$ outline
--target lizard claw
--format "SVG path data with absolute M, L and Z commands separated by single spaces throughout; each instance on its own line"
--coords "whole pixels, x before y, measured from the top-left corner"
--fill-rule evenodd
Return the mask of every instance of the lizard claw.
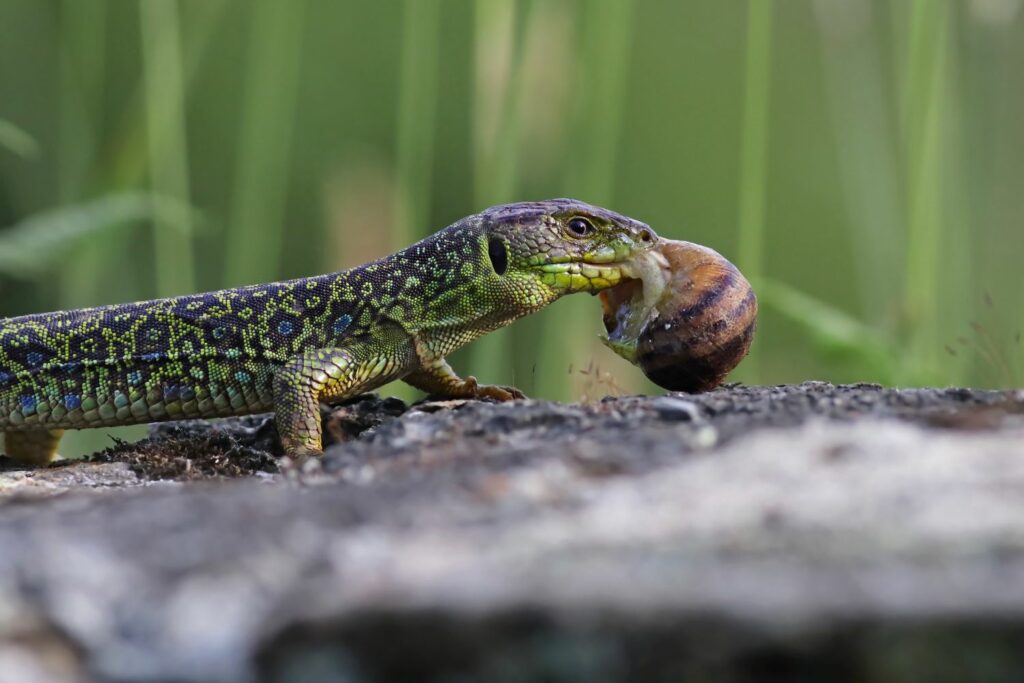
M 476 398 L 490 398 L 502 402 L 526 398 L 526 396 L 522 391 L 515 387 L 498 385 L 479 385 L 475 377 L 471 376 L 466 379 L 466 383 Z

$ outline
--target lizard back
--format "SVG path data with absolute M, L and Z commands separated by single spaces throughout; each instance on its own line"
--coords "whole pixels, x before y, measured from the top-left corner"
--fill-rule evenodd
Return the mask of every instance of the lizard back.
M 331 275 L 159 300 L 25 316 L 0 321 L 0 426 L 5 429 L 34 426 L 72 427 L 178 417 L 223 415 L 267 409 L 270 404 L 269 381 L 273 368 L 302 348 L 323 343 L 332 331 L 343 337 L 359 314 L 359 301 L 353 286 L 353 271 Z
M 480 264 L 478 225 L 459 222 L 396 254 L 353 269 L 320 276 L 156 300 L 26 316 L 0 320 L 0 430 L 95 427 L 194 417 L 215 417 L 271 410 L 273 369 L 307 349 L 343 345 L 347 340 L 370 341 L 383 337 L 385 329 L 414 335 L 427 319 L 437 326 L 456 326 L 474 311 L 475 284 Z M 459 346 L 471 337 L 457 338 Z

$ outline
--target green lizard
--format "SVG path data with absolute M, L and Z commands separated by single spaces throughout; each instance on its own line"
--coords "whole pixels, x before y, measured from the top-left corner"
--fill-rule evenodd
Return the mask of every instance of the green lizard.
M 138 303 L 32 315 L 0 320 L 0 424 L 8 456 L 27 463 L 44 464 L 53 458 L 62 430 L 274 411 L 284 453 L 297 460 L 322 453 L 319 403 L 337 401 L 400 379 L 430 394 L 464 398 L 483 397 L 505 400 L 523 397 L 515 388 L 477 384 L 475 377 L 459 378 L 444 359 L 450 352 L 571 292 L 598 292 L 630 277 L 629 261 L 658 241 L 649 227 L 637 221 L 573 199 L 497 206 L 463 219 L 396 254 L 353 269 L 315 277 Z

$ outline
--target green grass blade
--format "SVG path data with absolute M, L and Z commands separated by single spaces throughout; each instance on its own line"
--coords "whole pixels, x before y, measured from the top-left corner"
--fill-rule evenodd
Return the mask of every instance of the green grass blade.
M 96 154 L 100 146 L 100 129 L 102 118 L 102 94 L 105 75 L 107 3 L 103 0 L 92 3 L 63 0 L 58 16 L 61 39 L 59 66 L 59 80 L 57 204 L 62 206 L 79 201 L 90 194 Z M 96 277 L 104 258 L 117 258 L 119 250 L 114 244 L 83 240 L 77 256 L 61 271 L 59 281 L 59 302 L 61 307 L 74 308 L 101 303 L 103 279 Z
M 944 160 L 945 94 L 949 9 L 947 3 L 928 0 L 915 0 L 912 6 L 910 48 L 904 116 L 904 131 L 907 163 L 908 229 L 905 270 L 904 303 L 910 335 L 909 354 L 913 361 L 908 367 L 907 381 L 936 381 L 943 358 L 940 340 L 940 316 L 938 293 L 942 278 L 940 260 L 943 237 L 943 212 L 942 165 Z
M 438 0 L 405 0 L 403 15 L 401 70 L 399 80 L 399 102 L 397 128 L 397 157 L 398 205 L 396 213 L 395 248 L 404 247 L 428 232 L 434 147 L 434 127 L 437 113 L 438 67 L 440 32 L 440 8 Z
M 573 163 L 568 166 L 569 184 L 592 202 L 611 204 L 623 115 L 628 104 L 626 90 L 633 36 L 634 0 L 595 0 L 586 5 L 582 33 L 574 51 L 580 54 L 578 78 L 581 86 L 574 99 L 574 125 L 578 154 L 573 155 Z
M 239 114 L 241 121 L 237 150 L 236 178 L 231 207 L 224 280 L 226 285 L 241 285 L 277 279 L 280 272 L 280 258 L 286 232 L 285 203 L 287 196 L 292 133 L 298 87 L 306 1 L 255 0 L 251 3 L 245 91 Z
M 103 240 L 104 236 L 119 225 L 155 219 L 159 215 L 178 231 L 194 220 L 192 209 L 174 199 L 157 197 L 142 192 L 132 192 L 114 195 L 40 212 L 0 231 L 0 272 L 15 277 L 27 279 L 38 278 L 54 269 L 74 253 L 78 253 L 84 244 Z
M 28 160 L 38 158 L 40 151 L 40 145 L 30 134 L 18 127 L 13 123 L 4 119 L 0 119 L 0 146 L 7 149 L 22 158 Z
M 814 4 L 821 42 L 820 49 L 826 97 L 837 150 L 840 183 L 844 202 L 843 210 L 849 217 L 849 242 L 852 246 L 860 296 L 860 315 L 874 324 L 884 325 L 893 323 L 891 307 L 883 305 L 902 287 L 903 211 L 898 145 L 898 129 L 886 114 L 884 106 L 887 86 L 876 19 L 867 0 L 832 1 L 817 0 Z
M 147 173 L 147 151 L 145 143 L 144 83 L 140 83 L 138 88 L 125 98 L 127 103 L 119 114 L 119 123 L 109 150 L 110 159 L 104 162 L 110 169 L 108 181 L 119 186 L 140 184 Z M 228 0 L 205 0 L 201 3 L 194 3 L 183 7 L 192 10 L 187 15 L 192 17 L 183 34 L 183 69 L 184 87 L 186 96 L 212 44 L 228 4 Z M 88 8 L 89 4 L 70 0 L 73 4 Z
M 768 0 L 749 0 L 747 17 L 746 60 L 741 141 L 738 235 L 738 265 L 751 280 L 759 280 L 764 274 L 763 268 L 765 244 L 765 199 L 767 188 L 767 164 L 770 92 L 772 23 L 773 3 Z M 757 346 L 754 345 L 740 375 L 756 382 L 760 377 Z
M 146 135 L 151 186 L 157 192 L 189 205 L 190 197 L 181 45 L 178 6 L 175 0 L 143 0 L 139 6 L 142 44 L 146 113 Z M 195 291 L 194 256 L 190 229 L 180 230 L 158 209 L 154 222 L 154 266 L 157 294 L 163 296 L 178 295 Z

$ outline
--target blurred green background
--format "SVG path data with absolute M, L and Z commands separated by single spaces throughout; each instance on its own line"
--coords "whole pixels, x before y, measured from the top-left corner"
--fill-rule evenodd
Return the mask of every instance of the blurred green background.
M 1020 0 L 785 0 L 518 0 L 0 0 L 0 316 L 180 294 L 341 269 L 381 256 L 488 204 L 571 195 L 648 221 L 661 235 L 705 243 L 735 261 L 756 284 L 763 310 L 753 354 L 732 377 L 752 384 L 822 380 L 1001 387 L 1024 384 L 1024 286 L 1024 17 Z M 571 297 L 457 354 L 455 368 L 547 398 L 575 399 L 652 389 L 640 374 L 599 345 L 600 306 L 590 297 Z

